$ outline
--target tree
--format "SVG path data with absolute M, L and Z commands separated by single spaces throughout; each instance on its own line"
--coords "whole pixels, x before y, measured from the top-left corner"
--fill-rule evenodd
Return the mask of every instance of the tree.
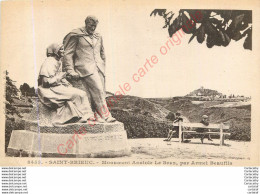
M 33 86 L 32 88 L 26 83 L 25 83 L 20 86 L 20 90 L 23 96 L 35 96 L 35 90 Z
M 28 95 L 30 92 L 30 86 L 26 83 L 25 83 L 20 86 L 20 90 L 23 96 L 28 96 Z
M 36 93 L 35 88 L 33 87 L 30 88 L 30 94 L 29 92 L 30 96 L 37 96 Z
M 11 79 L 10 79 L 8 71 L 6 71 L 6 94 L 5 92 L 6 96 L 6 112 L 7 116 L 10 115 L 14 115 L 16 113 L 18 115 L 20 115 L 17 109 L 13 104 L 14 103 L 13 99 L 18 96 L 18 90 L 16 86 L 14 85 L 14 81 Z
M 197 36 L 197 42 L 201 44 L 205 41 L 208 48 L 212 48 L 214 46 L 228 46 L 231 40 L 237 41 L 245 37 L 246 37 L 243 46 L 246 49 L 252 50 L 252 11 L 248 10 L 205 10 L 183 9 L 179 10 L 179 15 L 172 21 L 174 13 L 170 12 L 167 13 L 167 9 L 155 9 L 149 16 L 155 15 L 153 16 L 159 15 L 165 19 L 165 24 L 163 28 L 168 28 L 168 30 L 170 37 L 176 32 L 182 28 L 184 32 L 188 34 L 192 34 L 189 43 Z M 202 20 L 193 19 L 197 12 L 202 14 Z M 185 25 L 192 25 L 192 28 L 188 29 L 183 27 Z M 196 20 L 197 25 L 193 25 L 194 21 L 192 20 Z

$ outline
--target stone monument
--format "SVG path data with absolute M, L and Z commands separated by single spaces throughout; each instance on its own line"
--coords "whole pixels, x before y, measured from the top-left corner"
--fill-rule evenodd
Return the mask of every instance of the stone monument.
M 60 126 L 52 126 L 52 117 L 57 111 L 51 110 L 40 102 L 38 102 L 38 109 L 36 105 L 29 116 L 23 118 L 24 126 L 25 126 L 24 130 L 13 130 L 11 136 L 8 148 L 7 149 L 7 155 L 12 156 L 50 157 L 64 157 L 87 158 L 95 157 L 100 158 L 118 157 L 130 155 L 130 148 L 127 141 L 127 135 L 123 123 L 117 121 L 112 123 L 96 123 L 92 125 L 85 123 L 73 123 Z
M 8 155 L 21 155 L 25 154 L 31 156 L 54 157 L 117 157 L 131 154 L 127 142 L 127 135 L 123 124 L 117 121 L 112 117 L 106 104 L 105 95 L 105 56 L 102 37 L 99 33 L 94 33 L 99 20 L 94 16 L 88 16 L 85 21 L 85 27 L 74 30 L 66 35 L 62 45 L 55 43 L 51 44 L 47 49 L 47 58 L 40 69 L 38 81 L 38 94 L 39 100 L 36 100 L 35 105 L 31 113 L 28 117 L 23 119 L 25 130 L 13 130 L 7 150 Z M 99 117 L 94 121 L 90 118 L 93 122 L 82 123 L 88 111 L 94 113 L 98 113 Z M 95 105 L 92 108 L 88 107 L 87 98 Z M 101 114 L 102 108 L 106 108 L 108 114 Z M 53 119 L 58 115 L 59 126 Z M 76 118 L 82 118 L 82 122 L 74 120 Z M 73 88 L 68 82 L 70 79 Z

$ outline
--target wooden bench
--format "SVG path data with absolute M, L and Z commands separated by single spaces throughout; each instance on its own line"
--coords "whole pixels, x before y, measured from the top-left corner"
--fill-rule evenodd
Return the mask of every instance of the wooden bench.
M 182 134 L 184 135 L 185 133 L 198 134 L 215 134 L 220 135 L 220 145 L 221 147 L 224 143 L 225 135 L 230 135 L 230 133 L 224 133 L 223 129 L 229 129 L 229 126 L 222 124 L 224 123 L 218 124 L 210 124 L 207 126 L 206 126 L 201 123 L 190 123 L 178 122 L 180 123 L 175 123 L 172 125 L 180 127 L 179 128 L 179 142 L 183 141 L 182 140 Z M 187 130 L 183 129 L 183 127 L 196 128 L 214 129 L 219 129 L 219 131 L 213 132 L 199 132 L 192 130 Z

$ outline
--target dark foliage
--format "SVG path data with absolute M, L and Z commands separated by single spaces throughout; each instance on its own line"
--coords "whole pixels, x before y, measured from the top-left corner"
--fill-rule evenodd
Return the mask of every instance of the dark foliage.
M 172 129 L 172 127 L 171 123 L 163 122 L 156 120 L 152 117 L 145 115 L 137 114 L 131 111 L 125 111 L 118 109 L 112 109 L 111 113 L 117 120 L 123 123 L 124 123 L 125 130 L 126 128 L 128 138 L 162 138 L 167 137 L 168 132 L 171 127 Z
M 22 117 L 19 110 L 15 105 L 14 107 L 14 98 L 17 98 L 18 93 L 18 89 L 17 88 L 14 84 L 14 82 L 9 76 L 9 74 L 7 70 L 6 73 L 6 87 L 5 94 L 6 100 L 5 105 L 6 103 L 5 112 L 6 117 L 5 122 L 5 152 L 8 146 L 12 130 L 16 130 L 23 129 L 25 125 L 20 122 L 18 122 L 19 119 L 17 118 Z M 16 118 L 15 116 L 16 114 Z
M 185 9 L 181 9 L 178 16 L 172 21 L 173 15 L 175 14 L 170 11 L 168 14 L 166 9 L 154 9 L 150 15 L 150 16 L 155 15 L 153 16 L 159 15 L 165 19 L 165 24 L 163 28 L 168 28 L 169 35 L 172 36 L 174 33 L 182 28 L 184 32 L 188 34 L 192 34 L 189 43 L 197 36 L 197 43 L 202 43 L 205 41 L 208 48 L 212 48 L 214 46 L 228 46 L 231 40 L 237 41 L 245 37 L 245 41 L 243 45 L 244 48 L 252 50 L 252 11 L 248 10 L 203 10 Z M 202 13 L 202 20 L 197 20 L 195 18 L 196 13 Z M 189 25 L 191 19 L 193 22 L 192 27 L 188 29 L 182 26 Z M 200 25 L 194 25 L 194 19 L 196 24 L 197 23 Z
M 34 87 L 30 87 L 27 83 L 25 83 L 20 86 L 20 90 L 23 96 L 36 96 L 35 89 Z
M 14 81 L 11 79 L 10 79 L 8 71 L 6 71 L 6 88 L 5 92 L 6 102 L 5 101 L 6 109 L 6 116 L 7 118 L 11 117 L 16 114 L 19 115 L 20 115 L 17 109 L 14 105 L 14 101 L 13 100 L 18 94 L 18 90 L 16 86 L 14 85 Z

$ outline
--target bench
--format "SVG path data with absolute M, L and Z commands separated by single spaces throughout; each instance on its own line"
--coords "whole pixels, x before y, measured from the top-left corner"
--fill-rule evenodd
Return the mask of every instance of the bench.
M 224 143 L 225 135 L 230 135 L 230 133 L 225 133 L 224 130 L 225 129 L 229 129 L 229 126 L 222 124 L 224 123 L 218 124 L 210 124 L 207 126 L 206 126 L 201 123 L 188 123 L 181 122 L 177 123 L 174 123 L 173 126 L 178 126 L 179 128 L 179 142 L 181 142 L 182 133 L 184 135 L 185 133 L 196 134 L 215 134 L 220 135 L 220 146 L 224 145 Z M 192 130 L 187 130 L 183 129 L 183 127 L 196 128 L 214 129 L 219 129 L 219 132 L 199 132 Z

